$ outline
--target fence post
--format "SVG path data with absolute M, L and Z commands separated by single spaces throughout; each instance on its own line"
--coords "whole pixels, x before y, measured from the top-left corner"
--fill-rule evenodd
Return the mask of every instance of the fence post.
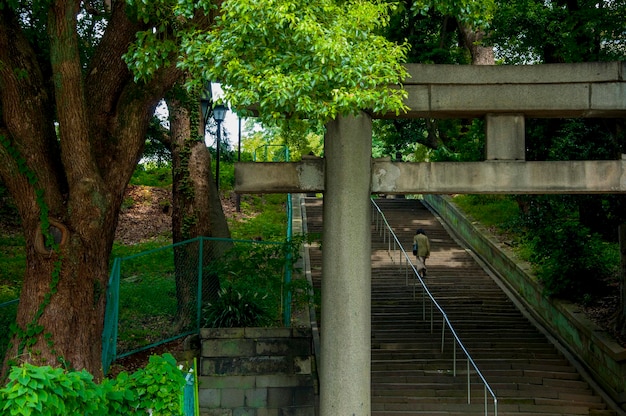
M 288 287 L 291 281 L 292 275 L 292 264 L 293 258 L 291 249 L 292 237 L 292 219 L 293 215 L 292 208 L 292 201 L 291 194 L 287 194 L 287 199 L 287 243 L 288 251 L 286 257 L 284 285 L 286 289 L 285 292 L 283 315 L 283 319 L 285 327 L 290 327 L 291 321 L 291 291 Z
M 121 268 L 121 258 L 114 259 L 108 287 L 106 293 L 105 318 L 102 336 L 102 363 L 103 373 L 106 375 L 111 364 L 115 360 L 117 353 L 118 320 L 119 310 L 119 288 Z

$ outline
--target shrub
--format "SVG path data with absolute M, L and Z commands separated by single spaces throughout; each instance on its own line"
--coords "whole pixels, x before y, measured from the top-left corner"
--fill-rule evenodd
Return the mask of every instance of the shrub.
M 283 280 L 287 264 L 287 258 L 291 258 L 291 267 L 298 258 L 300 248 L 304 240 L 304 236 L 296 236 L 289 242 L 284 243 L 266 242 L 251 242 L 244 244 L 236 244 L 219 258 L 213 261 L 203 272 L 209 275 L 219 276 L 220 290 L 215 297 L 204 304 L 204 324 L 210 327 L 273 326 L 280 324 L 285 293 L 290 289 L 292 294 L 291 305 L 301 307 L 309 302 L 309 283 L 304 279 L 300 282 L 292 281 L 289 286 L 285 286 Z
M 159 165 L 152 163 L 146 163 L 142 164 L 138 164 L 129 183 L 135 185 L 140 185 L 162 187 L 169 187 L 172 183 L 172 173 L 170 164 Z
M 537 230 L 531 241 L 533 255 L 530 259 L 537 264 L 537 276 L 543 284 L 547 295 L 579 300 L 586 295 L 598 293 L 602 288 L 602 283 L 611 278 L 617 266 L 616 261 L 599 235 L 590 233 L 589 229 L 574 221 L 564 221 L 563 223 L 547 226 L 542 230 Z
M 232 287 L 226 287 L 219 291 L 217 299 L 211 302 L 207 303 L 203 311 L 205 320 L 204 327 L 221 328 L 248 327 L 261 327 L 272 324 L 273 318 L 269 307 L 266 302 L 267 296 L 259 296 L 259 293 L 248 290 L 239 291 Z
M 39 415 L 43 416 L 72 415 L 126 415 L 131 414 L 176 415 L 180 414 L 180 398 L 185 382 L 184 373 L 177 368 L 175 358 L 168 353 L 161 356 L 152 356 L 147 366 L 130 375 L 124 372 L 120 373 L 115 380 L 106 379 L 100 384 L 94 383 L 92 375 L 85 371 L 67 371 L 63 369 L 46 366 L 39 367 L 27 363 L 13 367 L 9 375 L 9 383 L 0 390 L 0 410 L 6 415 Z

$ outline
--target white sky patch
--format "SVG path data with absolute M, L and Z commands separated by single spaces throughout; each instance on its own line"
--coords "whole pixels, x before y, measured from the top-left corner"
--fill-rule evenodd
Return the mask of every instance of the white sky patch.
M 238 146 L 239 130 L 239 119 L 236 113 L 229 109 L 226 114 L 225 119 L 221 125 L 226 133 L 221 138 L 228 137 L 231 148 L 236 148 Z M 212 83 L 211 88 L 213 96 L 215 101 L 223 97 L 223 91 L 219 83 Z M 211 145 L 215 145 L 215 138 L 207 137 L 207 139 L 212 141 Z M 243 125 L 246 121 L 242 119 L 242 141 L 243 139 Z

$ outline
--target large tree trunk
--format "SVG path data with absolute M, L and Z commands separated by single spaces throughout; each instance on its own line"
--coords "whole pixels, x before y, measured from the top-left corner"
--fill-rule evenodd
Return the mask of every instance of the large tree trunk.
M 163 68 L 145 83 L 136 84 L 121 57 L 141 27 L 128 19 L 124 1 L 114 2 L 106 31 L 86 68 L 81 64 L 76 24 L 80 1 L 58 0 L 50 3 L 48 24 L 49 50 L 35 43 L 31 44 L 20 28 L 18 18 L 6 5 L 0 16 L 0 148 L 0 176 L 16 202 L 22 221 L 26 244 L 27 265 L 18 308 L 17 328 L 4 361 L 3 374 L 7 372 L 7 365 L 24 361 L 89 370 L 98 380 L 102 375 L 101 356 L 103 319 L 108 278 L 108 263 L 124 191 L 142 150 L 149 121 L 157 102 L 181 75 L 177 68 Z M 58 244 L 46 245 L 41 236 L 49 231 L 56 235 Z
M 230 238 L 230 234 L 211 169 L 211 156 L 206 146 L 203 133 L 204 127 L 199 120 L 199 100 L 170 98 L 168 102 L 170 117 L 172 165 L 173 173 L 173 213 L 172 218 L 173 238 L 175 243 L 201 236 L 209 237 Z M 188 327 L 195 316 L 194 312 L 197 305 L 199 248 L 196 244 L 176 246 L 175 251 L 177 300 L 178 304 L 177 313 L 177 325 L 181 330 Z M 219 276 L 208 272 L 203 273 L 202 292 L 203 301 L 214 298 L 220 287 Z M 202 259 L 205 265 L 218 258 L 227 247 L 226 243 L 204 241 Z M 180 88 L 175 95 L 186 94 Z

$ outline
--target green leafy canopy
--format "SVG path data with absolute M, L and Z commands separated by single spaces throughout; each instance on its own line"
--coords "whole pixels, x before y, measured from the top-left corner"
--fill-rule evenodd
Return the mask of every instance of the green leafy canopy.
M 355 114 L 360 110 L 371 110 L 375 112 L 399 112 L 407 110 L 403 102 L 407 92 L 398 87 L 407 74 L 402 64 L 406 57 L 407 45 L 398 45 L 377 34 L 377 30 L 387 24 L 391 8 L 390 4 L 355 0 L 337 3 L 333 0 L 226 0 L 221 6 L 220 14 L 211 30 L 189 32 L 181 45 L 185 55 L 178 65 L 193 74 L 196 83 L 212 80 L 221 82 L 225 91 L 224 99 L 230 102 L 233 107 L 241 109 L 255 107 L 265 122 L 286 117 L 327 121 L 341 114 Z
M 412 10 L 416 13 L 426 14 L 430 9 L 434 9 L 445 15 L 454 16 L 461 22 L 467 24 L 472 27 L 480 29 L 488 29 L 496 11 L 496 5 L 495 0 L 450 0 L 446 1 L 424 0 L 416 0 L 412 6 Z

